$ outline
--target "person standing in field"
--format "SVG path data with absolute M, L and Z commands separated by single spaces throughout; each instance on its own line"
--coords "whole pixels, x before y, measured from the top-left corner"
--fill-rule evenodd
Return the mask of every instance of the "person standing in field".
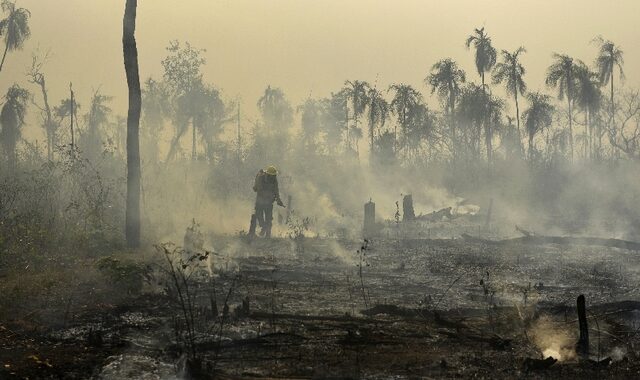
M 274 166 L 270 166 L 265 169 L 258 172 L 255 179 L 253 189 L 256 193 L 255 212 L 256 219 L 258 224 L 261 228 L 260 235 L 268 238 L 271 237 L 271 232 L 273 216 L 273 204 L 274 200 L 280 207 L 285 207 L 280 197 L 277 177 L 278 171 Z

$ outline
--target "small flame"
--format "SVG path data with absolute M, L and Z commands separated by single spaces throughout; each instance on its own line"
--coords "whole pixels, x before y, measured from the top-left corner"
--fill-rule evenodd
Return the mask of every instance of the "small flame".
M 572 336 L 570 331 L 558 327 L 547 315 L 537 319 L 529 331 L 534 343 L 542 353 L 544 359 L 551 357 L 559 361 L 567 361 L 575 358 L 575 351 L 573 347 L 576 337 Z
M 547 349 L 543 351 L 543 357 L 545 358 L 552 357 L 558 360 L 558 361 L 562 361 L 562 356 L 559 350 L 557 350 L 554 348 L 547 348 Z

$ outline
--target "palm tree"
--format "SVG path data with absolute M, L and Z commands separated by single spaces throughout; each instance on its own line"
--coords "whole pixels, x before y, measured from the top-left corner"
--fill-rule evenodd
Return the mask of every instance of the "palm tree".
M 496 62 L 497 55 L 495 49 L 491 43 L 491 38 L 485 33 L 484 28 L 478 29 L 474 29 L 474 33 L 467 38 L 465 45 L 468 49 L 473 43 L 475 50 L 475 63 L 477 71 L 480 76 L 483 90 L 485 89 L 485 73 L 491 71 Z
M 296 111 L 301 114 L 302 140 L 304 146 L 314 145 L 317 137 L 320 132 L 324 110 L 324 106 L 323 102 L 309 97 L 305 102 L 297 107 Z
M 466 76 L 464 71 L 458 67 L 456 62 L 449 58 L 436 62 L 432 67 L 431 73 L 425 80 L 425 84 L 431 87 L 431 94 L 437 91 L 438 95 L 447 105 L 450 118 L 450 126 L 453 145 L 455 154 L 456 143 L 455 122 L 455 109 L 456 99 L 461 91 L 461 86 L 466 80 Z
M 485 73 L 490 72 L 496 62 L 496 49 L 492 46 L 491 39 L 487 34 L 483 28 L 475 29 L 472 35 L 468 36 L 465 44 L 468 50 L 473 43 L 475 51 L 475 65 L 481 80 L 483 94 L 486 94 Z M 490 123 L 488 119 L 488 109 L 483 114 L 483 121 L 485 125 L 485 142 L 487 153 L 487 160 L 490 165 L 492 158 L 492 131 Z
M 597 113 L 600 108 L 602 96 L 599 86 L 598 73 L 592 72 L 586 64 L 579 62 L 575 68 L 574 74 L 576 78 L 576 104 L 583 110 L 585 118 L 585 134 L 588 138 L 585 146 L 588 146 L 590 155 L 593 155 L 593 146 L 591 120 L 593 114 Z
M 462 89 L 457 106 L 457 118 L 460 123 L 458 129 L 458 146 L 459 154 L 466 154 L 466 160 L 470 159 L 475 161 L 480 159 L 480 148 L 483 128 L 487 123 L 486 110 L 488 103 L 487 96 L 480 86 L 473 83 L 469 83 Z
M 325 110 L 322 124 L 325 134 L 325 142 L 327 147 L 332 153 L 336 153 L 344 136 L 346 136 L 348 132 L 348 101 L 347 90 L 344 88 L 336 93 L 332 93 L 328 99 L 323 100 Z
M 107 125 L 112 111 L 108 104 L 112 99 L 112 97 L 104 95 L 97 90 L 92 97 L 88 113 L 84 117 L 86 129 L 80 137 L 80 143 L 78 144 L 82 150 L 92 155 L 99 154 L 101 151 L 103 143 L 102 134 L 103 127 Z
M 391 165 L 396 162 L 396 158 L 394 148 L 394 139 L 393 134 L 389 131 L 385 131 L 378 136 L 375 142 L 376 146 L 375 153 L 376 151 L 376 158 L 375 162 L 381 165 Z
M 615 114 L 614 95 L 614 72 L 617 67 L 621 79 L 624 79 L 623 64 L 624 66 L 624 52 L 619 47 L 609 40 L 605 40 L 601 37 L 598 37 L 594 40 L 600 44 L 598 56 L 596 60 L 596 64 L 598 71 L 599 80 L 602 85 L 610 84 L 610 118 L 612 126 L 613 126 Z
M 408 116 L 406 134 L 406 147 L 408 151 L 408 158 L 415 158 L 419 150 L 423 145 L 433 134 L 435 125 L 435 117 L 424 103 L 420 103 L 411 109 L 411 111 Z
M 215 149 L 215 144 L 219 135 L 222 131 L 223 124 L 232 121 L 233 117 L 229 117 L 230 110 L 223 101 L 219 90 L 214 87 L 209 85 L 204 87 L 201 97 L 202 105 L 198 108 L 198 112 L 195 116 L 197 120 L 197 127 L 203 137 L 206 150 L 206 155 L 211 161 L 214 157 Z
M 150 77 L 144 82 L 144 88 L 142 91 L 142 118 L 145 125 L 149 128 L 160 128 L 166 119 L 171 113 L 171 108 L 170 95 L 164 83 L 157 81 Z
M 392 111 L 398 118 L 398 123 L 401 127 L 404 135 L 406 136 L 407 132 L 409 116 L 414 108 L 423 102 L 422 95 L 420 92 L 409 85 L 403 84 L 392 84 L 387 91 L 393 91 L 394 95 L 390 104 Z M 394 137 L 395 143 L 394 148 L 397 154 L 397 128 L 394 126 Z
M 155 162 L 158 158 L 158 141 L 157 137 L 160 132 L 165 121 L 171 114 L 171 107 L 170 96 L 165 85 L 149 77 L 144 84 L 142 103 L 142 115 L 143 135 L 145 138 L 147 149 L 147 153 L 151 162 Z
M 370 146 L 370 154 L 373 155 L 374 147 L 374 131 L 376 127 L 383 128 L 389 115 L 389 104 L 383 97 L 382 93 L 375 88 L 370 88 L 367 95 L 369 101 L 368 104 L 368 114 Z
M 502 61 L 496 65 L 493 74 L 493 79 L 494 83 L 505 83 L 507 92 L 510 95 L 514 96 L 516 111 L 516 117 L 518 140 L 519 146 L 521 141 L 520 122 L 519 100 L 518 98 L 519 94 L 524 96 L 526 89 L 526 85 L 523 79 L 525 73 L 525 69 L 519 60 L 520 54 L 525 53 L 526 49 L 524 47 L 520 47 L 512 53 L 502 49 Z
M 270 130 L 277 129 L 286 129 L 291 125 L 293 114 L 293 110 L 291 106 L 288 102 L 283 91 L 281 89 L 268 86 L 265 90 L 262 97 L 259 99 L 257 104 L 266 125 Z
M 293 109 L 282 90 L 268 86 L 263 95 L 259 100 L 257 104 L 261 114 L 263 122 L 266 128 L 259 129 L 256 125 L 255 136 L 256 145 L 253 146 L 260 148 L 254 153 L 262 160 L 268 160 L 273 162 L 281 156 L 281 152 L 288 150 L 289 138 L 288 129 L 292 125 L 293 119 Z
M 572 58 L 566 55 L 554 53 L 552 57 L 556 60 L 548 69 L 546 79 L 547 86 L 558 88 L 558 99 L 563 100 L 566 96 L 568 107 L 569 135 L 569 142 L 571 153 L 571 160 L 573 160 L 573 139 L 572 116 L 572 107 L 575 95 L 575 86 L 576 88 L 574 72 L 575 66 Z
M 27 90 L 20 87 L 15 83 L 8 91 L 5 97 L 5 102 L 0 113 L 0 122 L 1 126 L 0 135 L 0 140 L 3 146 L 7 160 L 8 166 L 11 170 L 15 169 L 17 158 L 16 146 L 21 136 L 21 129 L 24 124 L 24 120 L 27 109 L 27 103 L 30 98 L 30 94 Z
M 530 104 L 528 109 L 524 111 L 523 116 L 525 127 L 528 134 L 528 153 L 530 160 L 533 158 L 534 146 L 533 142 L 535 135 L 551 125 L 554 108 L 550 102 L 550 96 L 536 92 L 534 93 L 530 93 L 526 96 Z
M 364 112 L 369 101 L 368 96 L 368 90 L 371 86 L 365 81 L 353 80 L 355 81 L 346 81 L 344 89 L 347 100 L 351 100 L 352 114 L 354 122 L 354 127 L 358 129 L 358 119 Z M 350 130 L 347 124 L 347 146 L 350 147 Z
M 127 245 L 132 248 L 140 247 L 140 207 L 141 173 L 139 138 L 139 129 L 142 101 L 138 60 L 138 53 L 135 35 L 137 8 L 137 0 L 126 0 L 123 22 L 123 53 L 128 89 L 127 144 L 127 189 L 125 229 Z
M 73 120 L 78 120 L 78 110 L 82 107 L 73 98 L 67 98 L 60 101 L 60 105 L 53 108 L 53 112 L 57 119 L 58 119 L 57 123 L 61 125 L 67 117 Z M 75 143 L 73 135 L 73 125 L 71 131 L 71 143 L 70 145 L 73 152 L 74 148 Z
M 0 35 L 4 35 L 5 44 L 5 48 L 3 56 L 0 62 L 0 71 L 1 71 L 5 61 L 7 53 L 10 51 L 20 50 L 23 46 L 24 42 L 30 37 L 30 28 L 28 22 L 31 15 L 27 9 L 23 8 L 16 8 L 15 1 L 3 0 L 1 4 L 1 7 L 4 12 L 8 12 L 8 16 L 4 19 L 0 21 Z

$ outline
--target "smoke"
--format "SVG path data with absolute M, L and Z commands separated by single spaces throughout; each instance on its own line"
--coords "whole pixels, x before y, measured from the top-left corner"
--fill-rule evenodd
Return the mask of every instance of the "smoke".
M 505 237 L 515 235 L 514 225 L 541 234 L 611 237 L 635 240 L 640 238 L 640 211 L 637 206 L 640 187 L 635 179 L 640 173 L 640 165 L 631 161 L 612 164 L 577 164 L 559 163 L 553 168 L 539 168 L 521 161 L 509 162 L 496 161 L 494 172 L 489 179 L 484 168 L 462 165 L 455 167 L 441 161 L 428 165 L 371 164 L 345 154 L 329 154 L 295 149 L 300 142 L 294 132 L 286 132 L 289 148 L 284 151 L 266 145 L 267 157 L 248 155 L 240 164 L 230 159 L 212 164 L 205 161 L 178 161 L 143 169 L 143 210 L 150 241 L 180 241 L 184 228 L 195 218 L 205 234 L 235 234 L 248 230 L 255 196 L 251 188 L 256 171 L 270 164 L 278 166 L 281 196 L 286 204 L 291 196 L 291 202 L 287 210 L 274 206 L 274 236 L 289 236 L 292 228 L 286 220 L 298 222 L 306 218 L 310 221 L 305 236 L 334 236 L 361 239 L 364 202 L 371 200 L 376 203 L 376 221 L 394 220 L 397 202 L 401 205 L 403 195 L 412 194 L 416 216 L 449 207 L 456 216 L 486 214 L 491 204 L 491 223 L 493 235 Z
M 336 241 L 332 239 L 329 243 L 330 252 L 334 255 L 345 264 L 352 267 L 356 265 L 357 262 L 353 252 L 347 250 Z
M 565 329 L 558 327 L 549 317 L 543 316 L 535 321 L 529 330 L 528 334 L 538 349 L 542 354 L 544 358 L 552 357 L 560 361 L 573 360 L 576 356 L 574 345 L 577 338 Z
M 627 352 L 626 348 L 622 347 L 614 347 L 611 351 L 609 355 L 614 362 L 620 361 L 624 359 L 626 356 Z

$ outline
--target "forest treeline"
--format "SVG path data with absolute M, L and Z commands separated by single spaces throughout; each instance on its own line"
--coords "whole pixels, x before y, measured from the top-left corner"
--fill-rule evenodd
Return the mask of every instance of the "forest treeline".
M 221 137 L 225 125 L 247 124 L 248 119 L 237 120 L 238 106 L 203 78 L 202 66 L 206 64 L 202 51 L 187 43 L 171 42 L 162 63 L 164 72 L 161 78 L 147 78 L 143 85 L 143 159 L 147 162 L 164 162 L 187 158 L 217 163 L 232 156 L 241 161 L 253 155 L 260 157 L 262 141 L 280 148 L 300 143 L 305 150 L 320 154 L 360 156 L 361 140 L 366 140 L 371 161 L 387 165 L 422 165 L 435 162 L 477 163 L 480 158 L 490 164 L 495 160 L 527 160 L 536 165 L 548 165 L 558 161 L 640 159 L 638 124 L 639 99 L 637 90 L 622 87 L 624 59 L 622 50 L 612 42 L 599 38 L 593 39 L 599 50 L 592 65 L 564 54 L 554 54 L 545 80 L 551 94 L 527 91 L 526 70 L 520 60 L 526 48 L 497 51 L 484 28 L 474 30 L 466 42 L 478 72 L 466 73 L 449 57 L 436 62 L 420 87 L 397 82 L 385 88 L 360 80 L 350 80 L 326 98 L 308 98 L 300 105 L 291 105 L 282 89 L 269 86 L 257 103 L 260 119 L 251 121 L 251 133 L 242 132 L 230 139 Z M 48 99 L 45 72 L 46 56 L 34 56 L 28 76 L 29 86 L 14 85 L 7 90 L 2 110 L 2 143 L 6 166 L 14 167 L 20 155 L 40 154 L 30 142 L 20 138 L 29 107 L 41 115 L 41 126 L 46 133 L 46 160 L 53 161 L 55 152 L 72 145 L 90 157 L 123 150 L 125 119 L 110 109 L 112 97 L 96 89 L 85 105 L 75 100 L 71 88 L 68 97 L 55 103 Z M 29 34 L 28 17 L 8 16 L 3 25 L 18 24 L 3 33 L 8 51 L 20 48 Z M 433 110 L 426 105 L 425 94 L 436 95 L 442 107 Z M 28 16 L 28 10 L 11 8 L 6 1 L 4 6 L 9 12 Z M 171 136 L 168 150 L 159 146 L 160 136 Z M 499 87 L 503 87 L 510 98 L 502 98 L 491 93 Z

